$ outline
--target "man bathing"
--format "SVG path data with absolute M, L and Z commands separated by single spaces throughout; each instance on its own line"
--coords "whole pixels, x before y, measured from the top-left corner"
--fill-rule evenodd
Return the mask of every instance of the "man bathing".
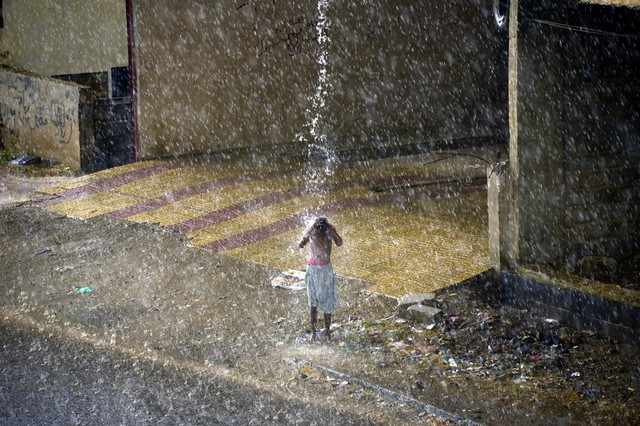
M 298 247 L 303 248 L 309 243 L 309 253 L 305 277 L 311 319 L 312 335 L 311 339 L 315 341 L 317 324 L 318 306 L 324 313 L 325 332 L 327 341 L 332 342 L 330 329 L 332 312 L 338 307 L 338 301 L 335 283 L 335 275 L 330 260 L 333 241 L 338 247 L 342 245 L 342 239 L 333 225 L 331 225 L 325 217 L 317 217 L 311 226 L 306 229 Z

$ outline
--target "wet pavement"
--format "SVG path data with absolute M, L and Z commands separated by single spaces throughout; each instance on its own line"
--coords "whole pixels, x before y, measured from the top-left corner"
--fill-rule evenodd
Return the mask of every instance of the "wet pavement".
M 338 163 L 326 172 L 309 170 L 307 162 L 294 156 L 277 158 L 236 156 L 141 162 L 66 181 L 62 184 L 40 189 L 45 195 L 35 200 L 35 204 L 50 211 L 76 218 L 85 219 L 106 215 L 136 222 L 156 223 L 167 229 L 186 235 L 191 245 L 284 270 L 304 268 L 304 255 L 296 245 L 305 226 L 315 214 L 327 215 L 342 235 L 346 244 L 334 253 L 333 264 L 338 275 L 370 282 L 369 291 L 395 297 L 413 293 L 431 292 L 467 279 L 489 269 L 486 200 L 486 171 L 490 160 L 501 147 L 486 147 L 477 149 Z
M 312 423 L 318 414 L 317 424 L 521 424 L 637 424 L 640 381 L 637 346 L 612 341 L 587 330 L 576 330 L 551 318 L 536 316 L 530 311 L 492 305 L 483 298 L 498 288 L 481 280 L 467 287 L 450 285 L 487 268 L 485 164 L 474 156 L 490 158 L 492 149 L 469 151 L 470 157 L 444 153 L 345 164 L 310 187 L 307 168 L 295 157 L 278 160 L 278 167 L 238 158 L 140 163 L 42 187 L 34 202 L 0 210 L 0 283 L 3 350 L 10 358 L 3 371 L 11 372 L 0 385 L 0 395 L 5 407 L 0 419 L 20 420 L 25 404 L 34 422 L 42 421 L 42 411 L 64 422 L 113 415 L 125 423 L 143 419 L 160 424 L 241 421 L 280 424 Z M 334 344 L 310 343 L 305 292 L 271 287 L 271 280 L 285 268 L 303 268 L 305 255 L 296 245 L 308 216 L 326 211 L 344 236 L 345 245 L 334 252 L 341 305 L 334 317 Z M 433 324 L 411 323 L 398 317 L 396 300 L 387 297 L 439 288 L 435 302 L 444 312 Z M 230 404 L 235 398 L 227 388 L 239 389 L 239 404 Z M 125 407 L 110 403 L 111 399 L 136 402 Z M 146 380 L 156 374 L 169 380 Z M 218 404 L 231 409 L 226 415 Z

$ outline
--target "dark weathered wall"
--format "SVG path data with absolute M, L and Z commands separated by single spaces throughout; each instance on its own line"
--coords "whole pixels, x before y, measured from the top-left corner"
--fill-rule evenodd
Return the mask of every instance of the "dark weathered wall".
M 582 257 L 587 255 L 612 257 L 622 262 L 638 249 L 637 244 L 640 239 L 640 213 L 637 206 L 640 192 L 640 10 L 538 0 L 512 1 L 512 7 L 517 8 L 517 31 L 512 25 L 511 65 L 510 69 L 511 133 L 510 149 L 513 215 L 511 223 L 516 235 L 511 252 L 518 263 L 547 263 L 574 270 Z M 578 28 L 598 30 L 586 32 Z
M 568 66 L 565 75 L 565 86 L 568 99 L 572 100 L 570 107 L 565 108 L 565 129 L 570 135 L 565 146 L 566 168 L 566 223 L 568 237 L 572 244 L 569 248 L 570 264 L 575 266 L 583 255 L 610 256 L 622 263 L 640 250 L 640 135 L 640 32 L 636 32 L 638 39 L 603 37 L 572 36 L 569 44 L 575 48 L 567 52 Z M 574 65 L 586 54 L 593 59 L 580 67 Z M 640 22 L 640 12 L 634 17 Z M 582 49 L 585 44 L 592 48 Z
M 106 71 L 115 66 L 124 66 L 128 63 L 125 0 L 93 0 L 89 3 L 85 0 L 3 0 L 2 5 L 3 9 L 4 25 L 0 30 L 0 50 L 3 62 L 16 68 L 46 76 Z
M 136 53 L 138 67 L 139 123 L 139 152 L 143 158 L 208 151 L 225 148 L 281 144 L 305 144 L 313 139 L 310 135 L 313 119 L 318 118 L 314 131 L 325 136 L 332 149 L 344 149 L 354 146 L 493 136 L 506 127 L 506 91 L 499 86 L 506 73 L 506 36 L 497 32 L 489 2 L 456 0 L 447 2 L 383 1 L 354 2 L 313 0 L 295 2 L 279 0 L 212 2 L 204 0 L 140 0 L 135 3 Z M 326 41 L 318 40 L 319 11 L 326 2 Z M 326 85 L 321 85 L 321 69 L 326 70 Z

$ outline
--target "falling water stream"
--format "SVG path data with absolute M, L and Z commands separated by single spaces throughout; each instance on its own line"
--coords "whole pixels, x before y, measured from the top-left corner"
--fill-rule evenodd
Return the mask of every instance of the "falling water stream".
M 311 97 L 311 107 L 307 110 L 309 135 L 307 146 L 307 154 L 309 161 L 307 166 L 306 185 L 307 192 L 320 194 L 328 176 L 332 174 L 335 161 L 335 155 L 329 145 L 326 133 L 322 129 L 321 125 L 327 97 L 330 93 L 331 85 L 329 81 L 327 46 L 330 40 L 327 34 L 329 23 L 327 12 L 330 0 L 319 0 L 317 8 L 318 14 L 317 30 L 318 34 L 318 53 L 317 58 L 318 72 L 315 92 Z

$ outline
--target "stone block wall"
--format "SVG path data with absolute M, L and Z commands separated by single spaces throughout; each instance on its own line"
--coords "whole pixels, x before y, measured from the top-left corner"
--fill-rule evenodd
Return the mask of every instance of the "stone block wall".
M 640 65 L 640 33 L 637 40 L 622 38 L 614 40 L 596 39 L 587 44 L 588 50 L 576 49 L 578 57 L 593 51 L 599 53 L 580 67 L 574 66 L 566 75 L 565 83 L 575 98 L 564 110 L 565 124 L 568 135 L 565 148 L 566 220 L 567 234 L 572 242 L 569 252 L 569 264 L 575 268 L 584 256 L 604 256 L 616 259 L 621 266 L 640 251 L 640 132 Z M 576 36 L 575 43 L 585 36 Z M 573 58 L 573 64 L 577 63 L 577 58 Z
M 538 315 L 544 315 L 579 329 L 586 329 L 593 330 L 615 340 L 636 343 L 640 342 L 640 308 L 637 297 L 633 298 L 623 295 L 617 295 L 607 294 L 605 288 L 601 295 L 596 291 L 584 291 L 584 288 L 578 288 L 565 284 L 569 281 L 550 279 L 548 274 L 540 273 L 533 271 L 519 270 L 517 274 L 506 273 L 501 275 L 499 283 L 501 303 L 528 310 Z M 597 289 L 602 286 L 592 286 Z
M 92 90 L 76 84 L 40 77 L 27 75 L 7 70 L 0 70 L 0 112 L 2 119 L 1 135 L 4 146 L 10 150 L 27 153 L 60 162 L 78 171 L 88 168 L 92 162 L 93 150 L 93 129 L 92 125 L 93 97 Z
M 590 266 L 600 258 L 601 268 L 610 268 L 609 280 L 618 280 L 627 272 L 632 272 L 631 263 L 638 261 L 640 228 L 640 88 L 640 10 L 570 2 L 562 3 L 546 0 L 512 0 L 510 92 L 510 172 L 513 183 L 510 202 L 513 215 L 509 231 L 515 236 L 511 252 L 517 264 L 539 263 L 579 274 L 586 256 Z

